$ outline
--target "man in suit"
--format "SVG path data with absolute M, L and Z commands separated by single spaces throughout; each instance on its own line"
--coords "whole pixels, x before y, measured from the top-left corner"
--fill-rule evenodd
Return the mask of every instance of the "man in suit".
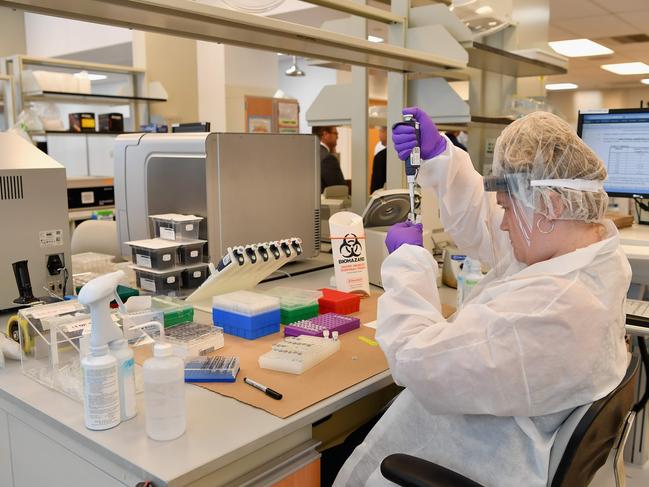
M 337 144 L 338 134 L 337 127 L 333 126 L 320 126 L 312 128 L 312 133 L 318 136 L 320 140 L 321 176 L 321 193 L 327 186 L 342 185 L 346 183 L 338 160 L 334 152 Z
M 379 140 L 382 144 L 383 148 L 375 153 L 373 160 L 371 181 L 370 188 L 370 194 L 379 189 L 383 188 L 386 182 L 386 167 L 387 151 L 386 147 L 387 135 L 387 127 L 380 127 L 378 132 L 379 136 Z

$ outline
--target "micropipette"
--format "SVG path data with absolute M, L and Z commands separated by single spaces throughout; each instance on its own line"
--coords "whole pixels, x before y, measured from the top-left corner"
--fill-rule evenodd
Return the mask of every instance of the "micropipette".
M 408 158 L 404 161 L 410 200 L 410 212 L 407 219 L 414 223 L 416 222 L 415 205 L 415 196 L 414 192 L 417 173 L 421 163 L 420 150 L 420 125 L 413 115 L 407 114 L 403 114 L 403 121 L 397 123 L 392 126 L 393 131 L 398 125 L 407 125 L 415 128 L 416 140 L 416 145 L 412 150 Z

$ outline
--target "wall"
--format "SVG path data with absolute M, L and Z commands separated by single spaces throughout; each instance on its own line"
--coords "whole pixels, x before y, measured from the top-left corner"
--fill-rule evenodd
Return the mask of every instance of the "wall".
M 578 114 L 579 110 L 589 110 L 601 108 L 632 108 L 640 106 L 640 101 L 643 100 L 646 106 L 649 101 L 649 87 L 645 88 L 616 89 L 595 91 L 564 91 L 548 92 L 547 99 L 550 104 L 570 123 L 576 127 Z
M 168 94 L 168 101 L 150 104 L 151 116 L 164 120 L 167 124 L 178 123 L 186 123 L 199 121 L 198 104 L 197 53 L 196 41 L 188 39 L 154 33 L 146 32 L 141 36 L 134 36 L 133 40 L 134 50 L 134 64 L 146 69 L 148 81 L 161 81 Z
M 303 77 L 290 77 L 285 75 L 285 71 L 292 65 L 292 58 L 284 56 L 278 64 L 277 75 L 277 87 L 283 91 L 287 97 L 297 99 L 300 106 L 300 133 L 311 133 L 311 129 L 306 121 L 305 114 L 323 87 L 327 85 L 336 84 L 336 70 L 314 66 L 309 65 L 307 60 L 298 57 L 298 67 L 307 74 Z
M 132 41 L 132 31 L 128 29 L 85 22 L 31 13 L 24 13 L 26 44 L 26 53 L 33 56 L 54 57 L 79 51 L 98 48 Z
M 0 7 L 0 57 L 26 53 L 26 43 L 24 23 L 24 15 L 22 11 L 15 11 L 9 8 Z

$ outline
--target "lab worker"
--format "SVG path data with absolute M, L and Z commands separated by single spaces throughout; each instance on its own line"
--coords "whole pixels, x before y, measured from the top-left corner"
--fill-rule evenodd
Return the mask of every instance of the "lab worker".
M 420 122 L 422 163 L 418 183 L 436 189 L 443 224 L 460 248 L 492 268 L 470 294 L 461 309 L 448 319 L 443 318 L 435 278 L 439 266 L 421 244 L 421 226 L 403 223 L 390 228 L 386 241 L 390 254 L 381 268 L 385 292 L 379 300 L 376 338 L 387 357 L 394 381 L 406 387 L 343 465 L 334 486 L 393 485 L 380 475 L 380 462 L 391 453 L 407 453 L 440 464 L 486 486 L 545 486 L 550 482 L 557 465 L 550 465 L 550 454 L 558 428 L 574 409 L 607 395 L 621 382 L 627 368 L 623 306 L 631 275 L 630 265 L 620 248 L 618 231 L 604 216 L 608 200 L 602 184 L 608 173 L 599 158 L 580 140 L 568 124 L 550 113 L 535 112 L 510 124 L 502 133 L 495 146 L 493 175 L 485 178 L 475 171 L 468 154 L 449 142 L 420 108 L 404 109 Z M 392 134 L 400 159 L 408 157 L 416 139 L 412 127 L 401 127 Z

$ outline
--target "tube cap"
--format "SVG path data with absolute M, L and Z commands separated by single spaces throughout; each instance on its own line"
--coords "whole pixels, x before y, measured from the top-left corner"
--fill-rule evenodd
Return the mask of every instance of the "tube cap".
M 168 357 L 173 355 L 173 350 L 171 345 L 167 343 L 156 343 L 153 349 L 153 353 L 154 357 Z

